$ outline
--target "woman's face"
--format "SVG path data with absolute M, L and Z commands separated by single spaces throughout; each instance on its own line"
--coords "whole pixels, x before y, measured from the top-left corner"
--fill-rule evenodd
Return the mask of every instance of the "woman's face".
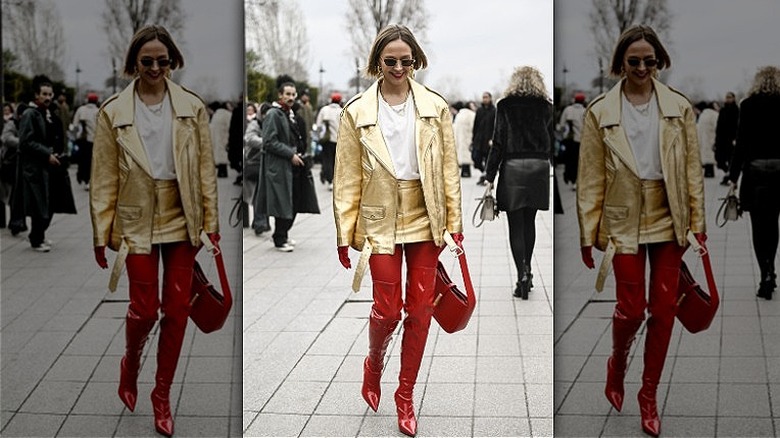
M 381 52 L 379 58 L 379 64 L 385 81 L 394 86 L 398 86 L 406 82 L 408 74 L 413 68 L 413 62 L 408 66 L 404 67 L 401 62 L 405 62 L 413 61 L 411 47 L 401 39 L 396 39 L 385 46 Z M 395 60 L 395 66 L 388 66 L 386 62 L 394 63 Z
M 170 67 L 170 59 L 167 47 L 161 42 L 155 39 L 148 42 L 141 46 L 137 56 L 136 65 L 140 80 L 151 86 L 157 86 L 164 82 Z
M 641 39 L 629 45 L 625 53 L 623 61 L 623 68 L 626 74 L 626 79 L 633 85 L 637 87 L 643 87 L 649 85 L 656 70 L 657 60 L 655 50 L 652 45 L 645 40 Z M 648 62 L 651 66 L 647 66 Z
M 3 108 L 3 112 L 4 120 L 9 120 L 12 118 L 13 114 L 13 109 L 8 105 L 4 105 Z

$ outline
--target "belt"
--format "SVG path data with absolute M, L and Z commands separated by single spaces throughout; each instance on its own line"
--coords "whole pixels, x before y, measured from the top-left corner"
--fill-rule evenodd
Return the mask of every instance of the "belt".
M 112 268 L 108 287 L 111 292 L 115 292 L 120 277 L 125 264 L 126 259 L 129 252 L 129 247 L 125 239 L 123 237 Z
M 606 278 L 609 273 L 616 250 L 616 246 L 610 236 L 608 240 L 608 244 L 605 250 L 605 253 L 600 264 L 595 287 L 597 292 L 602 292 Z
M 357 264 L 355 273 L 353 279 L 352 285 L 352 289 L 355 293 L 359 292 L 363 277 L 367 268 L 369 264 L 369 260 L 371 256 L 373 250 L 373 246 L 370 242 L 369 238 L 366 238 L 359 260 Z

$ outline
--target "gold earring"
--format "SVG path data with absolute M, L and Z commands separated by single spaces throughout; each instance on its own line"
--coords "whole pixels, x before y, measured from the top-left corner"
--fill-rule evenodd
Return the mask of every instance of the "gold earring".
M 415 77 L 415 71 L 412 67 L 409 72 L 408 75 L 410 79 L 414 79 Z

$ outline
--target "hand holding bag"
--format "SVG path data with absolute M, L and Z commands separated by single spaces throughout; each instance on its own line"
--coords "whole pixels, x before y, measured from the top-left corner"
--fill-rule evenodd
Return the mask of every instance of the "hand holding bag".
M 476 304 L 476 299 L 466 260 L 465 253 L 461 247 L 456 244 L 449 233 L 445 230 L 444 239 L 454 256 L 459 259 L 466 290 L 465 295 L 449 277 L 442 263 L 439 261 L 437 267 L 435 290 L 434 312 L 433 316 L 442 328 L 448 333 L 452 333 L 462 330 L 467 326 Z
M 741 216 L 742 212 L 739 199 L 736 195 L 734 186 L 732 186 L 725 198 L 719 198 L 723 201 L 716 214 L 716 225 L 719 227 L 723 227 L 729 221 L 737 221 Z
M 219 247 L 213 245 L 206 234 L 202 232 L 200 237 L 209 252 L 213 254 L 217 266 L 222 294 L 211 284 L 197 261 L 194 262 L 193 271 L 190 317 L 202 332 L 209 333 L 220 329 L 224 324 L 230 312 L 232 305 L 232 297 L 222 255 Z
M 708 293 L 694 279 L 685 263 L 681 262 L 678 290 L 678 302 L 677 317 L 686 329 L 693 334 L 707 329 L 713 320 L 719 306 L 719 297 L 712 270 L 709 255 L 705 247 L 700 245 L 691 232 L 688 232 L 688 239 L 692 246 L 701 256 L 707 281 Z
M 472 224 L 476 227 L 480 227 L 484 221 L 492 221 L 497 217 L 499 213 L 495 197 L 492 195 L 493 184 L 489 183 L 482 197 L 477 199 L 479 202 L 472 217 Z M 477 224 L 477 217 L 479 215 L 480 220 Z

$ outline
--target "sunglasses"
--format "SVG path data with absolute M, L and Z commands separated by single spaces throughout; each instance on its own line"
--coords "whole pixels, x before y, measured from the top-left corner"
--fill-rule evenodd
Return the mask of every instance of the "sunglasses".
M 167 67 L 171 65 L 171 60 L 166 58 L 155 59 L 146 57 L 140 59 L 140 63 L 145 67 L 152 67 L 156 61 L 158 67 L 163 68 Z
M 653 58 L 644 59 L 634 58 L 628 58 L 626 61 L 630 67 L 639 67 L 640 63 L 644 63 L 645 67 L 650 68 L 656 67 L 658 64 L 658 60 Z
M 414 59 L 402 59 L 400 60 L 392 58 L 384 58 L 383 60 L 384 64 L 388 67 L 395 67 L 398 61 L 399 62 L 400 61 L 402 66 L 405 67 L 409 67 L 413 65 L 415 61 Z

